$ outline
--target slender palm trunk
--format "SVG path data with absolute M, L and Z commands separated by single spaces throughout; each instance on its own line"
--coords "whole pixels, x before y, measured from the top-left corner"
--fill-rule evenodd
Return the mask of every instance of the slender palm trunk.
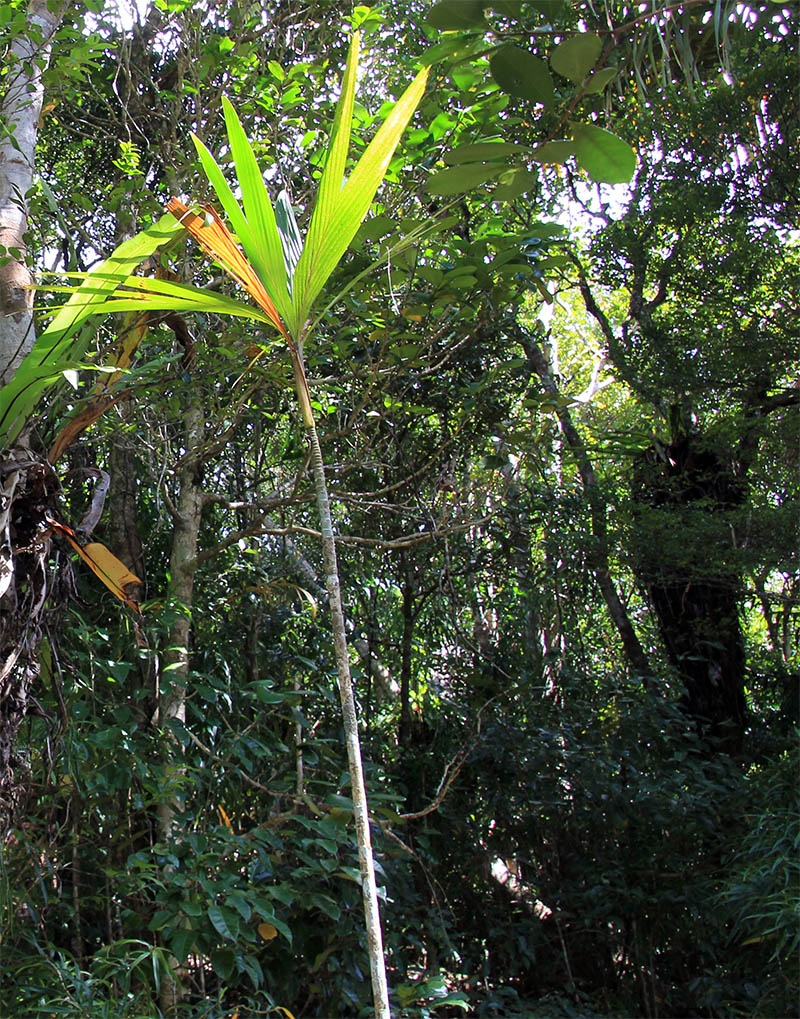
M 320 443 L 311 407 L 303 363 L 299 352 L 293 348 L 292 355 L 297 393 L 311 456 L 311 461 L 322 540 L 322 551 L 331 616 L 341 705 L 350 773 L 363 899 L 375 1014 L 376 1019 L 390 1019 L 388 991 L 368 810 L 357 718 L 343 612 L 334 532 Z

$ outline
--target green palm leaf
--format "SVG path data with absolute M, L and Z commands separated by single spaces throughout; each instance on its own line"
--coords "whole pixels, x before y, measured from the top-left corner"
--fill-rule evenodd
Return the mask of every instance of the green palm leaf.
M 45 330 L 40 333 L 32 350 L 17 370 L 13 380 L 0 391 L 0 443 L 5 449 L 16 439 L 45 389 L 58 380 L 80 360 L 95 328 L 86 325 L 92 315 L 106 310 L 106 300 L 124 278 L 146 258 L 169 243 L 181 228 L 171 215 L 165 215 L 157 223 L 118 246 L 109 258 L 76 289 L 70 291 L 71 297 L 55 315 Z
M 291 317 L 291 305 L 281 242 L 278 232 L 274 210 L 255 155 L 234 109 L 229 100 L 223 96 L 223 107 L 229 143 L 242 196 L 242 202 L 248 228 L 247 235 L 239 235 L 244 250 L 287 324 Z
M 370 206 L 401 136 L 421 99 L 427 82 L 428 68 L 424 68 L 416 77 L 397 103 L 372 140 L 341 191 L 334 196 L 331 187 L 326 193 L 326 208 L 318 219 L 319 225 L 312 240 L 310 232 L 298 265 L 295 280 L 294 300 L 299 322 L 305 322 L 312 305 L 352 241 Z M 333 164 L 331 179 L 339 164 L 338 159 Z M 342 136 L 335 135 L 331 144 L 336 144 Z M 312 226 L 317 216 L 316 208 Z

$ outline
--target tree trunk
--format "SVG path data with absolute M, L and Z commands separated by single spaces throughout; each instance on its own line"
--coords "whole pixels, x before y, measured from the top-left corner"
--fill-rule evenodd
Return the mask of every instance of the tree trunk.
M 412 717 L 410 697 L 414 624 L 416 617 L 414 610 L 415 588 L 413 568 L 409 567 L 403 555 L 402 618 L 400 694 L 401 709 L 398 742 L 400 747 L 408 747 L 411 741 Z
M 321 449 L 312 410 L 301 352 L 295 346 L 291 350 L 298 401 L 310 451 L 322 540 L 322 549 L 331 617 L 341 705 L 349 767 L 358 850 L 374 1008 L 376 1019 L 390 1019 L 388 991 L 369 818 L 357 717 L 346 636 L 332 518 Z
M 49 591 L 48 561 L 51 545 L 47 530 L 46 515 L 53 512 L 58 482 L 50 466 L 32 461 L 25 450 L 18 447 L 0 465 L 0 839 L 12 822 L 20 793 L 20 785 L 15 773 L 18 762 L 14 751 L 17 733 L 28 712 L 29 690 L 39 675 L 39 656 L 44 608 Z M 69 562 L 65 561 L 61 568 L 70 570 Z
M 186 723 L 186 693 L 189 680 L 189 655 L 192 605 L 199 533 L 205 500 L 202 484 L 202 463 L 201 454 L 205 437 L 205 424 L 202 400 L 196 392 L 190 398 L 184 420 L 184 455 L 180 472 L 180 487 L 177 505 L 173 510 L 174 524 L 170 562 L 170 579 L 168 591 L 168 603 L 175 616 L 167 637 L 167 645 L 164 653 L 158 695 L 158 725 L 168 730 L 171 722 Z M 175 837 L 176 817 L 180 804 L 179 788 L 184 776 L 179 744 L 168 736 L 166 758 L 164 762 L 163 794 L 156 808 L 159 840 L 165 842 Z M 178 1003 L 177 961 L 171 960 L 172 975 L 162 977 L 159 999 L 161 1010 L 166 1015 L 173 1014 Z
M 592 558 L 593 573 L 613 623 L 616 628 L 629 661 L 635 673 L 646 686 L 650 683 L 652 674 L 648 659 L 640 643 L 624 604 L 613 581 L 608 555 L 606 507 L 594 468 L 585 446 L 568 410 L 561 400 L 561 395 L 546 357 L 533 337 L 520 331 L 520 339 L 532 370 L 538 377 L 545 391 L 557 399 L 556 412 L 562 432 L 575 460 L 589 505 L 594 543 Z
M 32 186 L 36 145 L 44 92 L 42 77 L 49 61 L 53 37 L 61 18 L 62 7 L 44 0 L 30 0 L 26 33 L 14 39 L 4 61 L 7 73 L 0 117 L 0 253 L 8 261 L 0 266 L 0 386 L 11 381 L 17 368 L 34 343 L 33 303 L 32 276 L 26 264 L 26 235 L 28 223 L 28 195 Z
M 704 735 L 711 736 L 717 747 L 735 753 L 741 749 L 745 711 L 745 650 L 739 615 L 743 586 L 740 570 L 736 566 L 729 514 L 746 501 L 746 486 L 732 466 L 699 435 L 684 435 L 666 448 L 650 450 L 636 471 L 636 496 L 639 502 L 638 574 L 649 595 L 669 659 L 685 685 L 685 707 Z

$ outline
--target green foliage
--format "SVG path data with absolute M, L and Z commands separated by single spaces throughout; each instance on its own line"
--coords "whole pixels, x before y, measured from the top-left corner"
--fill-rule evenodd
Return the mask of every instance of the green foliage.
M 79 271 L 176 192 L 207 200 L 211 178 L 234 230 L 289 312 L 300 271 L 306 311 L 319 284 L 338 297 L 319 312 L 308 363 L 336 504 L 337 542 L 361 719 L 394 1014 L 408 1016 L 777 1016 L 797 1014 L 796 672 L 798 663 L 796 316 L 796 160 L 794 37 L 779 4 L 747 28 L 730 5 L 698 5 L 667 18 L 541 2 L 395 3 L 358 11 L 372 56 L 346 75 L 348 5 L 323 2 L 276 7 L 267 23 L 248 5 L 167 3 L 134 33 L 99 16 L 98 40 L 69 25 L 49 77 L 60 101 L 42 119 L 41 185 L 31 204 L 31 253 L 50 268 Z M 138 630 L 56 551 L 54 599 L 17 753 L 19 823 L 2 845 L 0 999 L 4 1016 L 153 1017 L 176 959 L 181 989 L 176 1017 L 367 1015 L 371 1004 L 351 803 L 303 438 L 291 413 L 290 372 L 279 358 L 262 357 L 264 319 L 220 278 L 201 291 L 133 276 L 127 267 L 125 288 L 155 291 L 183 318 L 184 340 L 156 316 L 123 384 L 134 395 L 96 423 L 64 458 L 61 503 L 73 524 L 86 512 L 85 471 L 104 469 L 129 496 L 125 529 L 104 513 L 99 536 L 139 534 L 144 546 L 144 619 Z M 642 577 L 648 567 L 680 580 L 674 605 L 689 606 L 703 584 L 729 598 L 726 621 L 740 627 L 745 733 L 735 757 L 701 740 Z M 200 401 L 208 421 L 195 466 L 205 494 L 192 606 L 167 598 L 187 405 Z M 83 407 L 99 366 L 112 364 L 103 331 L 68 336 L 51 365 L 24 366 L 12 407 L 74 365 L 89 379 L 27 418 L 34 449 Z M 377 129 L 422 62 L 434 82 L 393 154 L 369 220 L 357 222 L 366 192 L 335 209 Z M 608 571 L 653 667 L 651 689 L 634 686 L 598 585 L 596 507 L 606 508 Z M 163 664 L 175 620 L 189 618 L 186 719 L 160 723 L 155 708 L 175 677 Z M 559 391 L 545 392 L 514 327 L 522 322 L 546 355 Z M 569 414 L 597 476 L 597 489 L 587 492 L 563 423 Z M 174 797 L 180 838 L 158 839 L 157 808 Z M 180 278 L 209 284 L 208 263 L 186 253 Z M 683 441 L 697 457 L 691 486 L 675 467 Z M 586 316 L 579 281 L 591 288 L 608 325 Z M 303 234 L 326 252 L 323 263 L 298 254 Z M 697 624 L 707 647 L 726 643 L 705 617 Z M 610 16 L 617 31 L 611 66 L 603 61 Z M 137 294 L 121 291 L 114 312 L 141 307 Z M 98 275 L 81 293 L 100 300 L 106 281 Z M 280 194 L 271 225 L 264 190 Z M 732 75 L 719 78 L 717 39 Z M 635 190 L 605 187 L 635 174 Z M 636 321 L 635 287 L 649 316 Z

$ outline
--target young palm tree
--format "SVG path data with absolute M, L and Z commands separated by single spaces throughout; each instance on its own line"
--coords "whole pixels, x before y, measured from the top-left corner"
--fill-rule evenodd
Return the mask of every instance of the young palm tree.
M 110 260 L 80 286 L 83 303 L 74 305 L 79 315 L 129 311 L 201 311 L 245 317 L 276 329 L 284 341 L 291 360 L 300 415 L 308 441 L 317 502 L 352 791 L 375 1012 L 378 1019 L 388 1019 L 390 1013 L 365 786 L 340 587 L 332 518 L 321 450 L 305 371 L 303 348 L 313 333 L 312 307 L 352 241 L 371 204 L 401 136 L 424 93 L 428 69 L 422 69 L 383 122 L 348 178 L 344 179 L 350 140 L 360 35 L 353 34 L 322 175 L 307 237 L 303 241 L 285 195 L 273 206 L 251 146 L 231 103 L 223 98 L 224 116 L 241 199 L 241 205 L 209 150 L 194 136 L 201 163 L 230 223 L 230 229 L 212 206 L 201 206 L 197 212 L 175 197 L 168 204 L 169 216 L 131 241 L 123 255 L 136 251 L 142 259 L 184 227 L 201 246 L 253 298 L 254 305 L 188 285 L 130 275 L 130 262 Z

